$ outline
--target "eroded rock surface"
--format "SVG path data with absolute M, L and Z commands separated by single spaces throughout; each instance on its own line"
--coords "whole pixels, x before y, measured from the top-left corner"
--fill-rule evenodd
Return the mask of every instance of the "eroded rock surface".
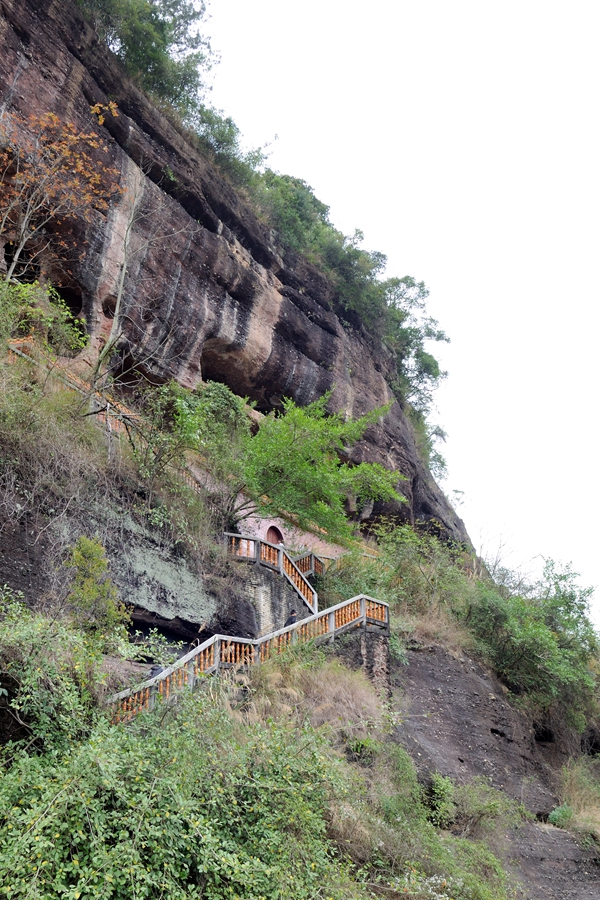
M 394 697 L 402 712 L 403 720 L 395 735 L 411 755 L 423 783 L 436 771 L 464 784 L 475 777 L 484 777 L 495 787 L 523 804 L 536 817 L 544 819 L 558 803 L 555 791 L 558 772 L 547 764 L 523 716 L 509 705 L 500 682 L 483 667 L 463 654 L 452 654 L 440 646 L 423 644 L 408 652 L 408 666 L 393 664 L 392 675 Z M 600 860 L 597 848 L 582 847 L 571 834 L 540 821 L 530 821 L 506 837 L 504 855 L 517 885 L 518 896 L 532 900 L 600 900 Z
M 455 657 L 439 645 L 425 645 L 421 649 L 408 652 L 409 665 L 395 668 L 394 679 L 403 693 L 402 714 L 406 717 L 395 735 L 411 754 L 423 779 L 435 771 L 461 781 L 466 781 L 476 776 L 485 777 L 494 786 L 525 805 L 535 815 L 546 816 L 559 802 L 548 784 L 552 774 L 537 751 L 533 734 L 523 717 L 510 706 L 500 683 L 478 663 L 463 655 Z
M 71 306 L 81 308 L 97 346 L 110 331 L 121 264 L 127 263 L 121 362 L 124 368 L 136 367 L 158 383 L 173 378 L 192 388 L 203 378 L 226 382 L 235 391 L 254 399 L 261 410 L 276 408 L 286 396 L 304 405 L 332 389 L 332 410 L 360 415 L 391 400 L 392 359 L 357 323 L 343 328 L 336 312 L 336 295 L 330 283 L 303 259 L 289 253 L 283 257 L 271 233 L 184 134 L 165 119 L 123 75 L 115 60 L 99 44 L 77 9 L 65 0 L 0 0 L 0 92 L 6 109 L 24 116 L 53 111 L 87 133 L 94 125 L 89 104 L 117 100 L 120 117 L 108 117 L 101 131 L 109 150 L 102 160 L 118 169 L 122 192 L 105 215 L 97 212 L 92 223 L 78 222 L 73 226 L 86 256 L 64 266 L 48 259 L 47 274 L 62 287 Z M 353 461 L 376 461 L 403 474 L 407 505 L 378 506 L 364 515 L 396 514 L 407 520 L 432 522 L 453 539 L 469 543 L 464 526 L 421 464 L 411 428 L 396 401 L 389 412 L 352 451 Z M 124 258 L 124 234 L 130 222 L 134 223 L 130 253 Z

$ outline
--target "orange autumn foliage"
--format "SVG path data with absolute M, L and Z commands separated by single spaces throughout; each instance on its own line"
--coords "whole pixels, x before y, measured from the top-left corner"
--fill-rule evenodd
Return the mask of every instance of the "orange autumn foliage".
M 6 281 L 34 265 L 51 246 L 64 244 L 58 237 L 61 225 L 68 219 L 81 218 L 89 222 L 96 211 L 105 212 L 110 201 L 119 191 L 117 170 L 103 163 L 99 155 L 107 152 L 107 146 L 95 132 L 81 132 L 74 124 L 62 121 L 52 112 L 38 116 L 34 114 L 26 119 L 5 112 L 0 123 L 0 241 L 8 245 Z

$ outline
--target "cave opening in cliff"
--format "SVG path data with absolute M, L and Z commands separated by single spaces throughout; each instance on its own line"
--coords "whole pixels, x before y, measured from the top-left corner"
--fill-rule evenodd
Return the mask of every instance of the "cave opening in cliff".
M 240 396 L 247 396 L 254 401 L 258 399 L 244 369 L 243 363 L 238 354 L 232 351 L 231 342 L 217 338 L 213 338 L 206 341 L 203 346 L 200 364 L 200 369 L 203 381 L 212 381 L 224 384 L 232 391 Z
M 581 737 L 581 749 L 584 754 L 589 756 L 598 757 L 600 756 L 600 728 L 590 725 L 588 727 Z
M 28 247 L 24 247 L 21 251 L 18 261 L 13 273 L 13 278 L 23 283 L 34 283 L 39 279 L 40 273 L 40 266 L 35 254 L 31 253 Z M 6 241 L 3 248 L 4 260 L 4 264 L 7 271 L 9 270 L 13 263 L 15 255 L 15 244 L 11 241 Z
M 115 313 L 116 312 L 117 298 L 113 295 L 107 295 L 102 302 L 102 312 L 104 316 L 110 320 L 114 319 Z
M 69 286 L 63 286 L 55 287 L 56 292 L 63 301 L 69 310 L 72 316 L 76 318 L 81 315 L 83 304 L 82 290 L 74 284 Z
M 534 737 L 536 742 L 548 744 L 555 742 L 555 736 L 553 731 L 546 723 L 538 723 L 534 725 Z

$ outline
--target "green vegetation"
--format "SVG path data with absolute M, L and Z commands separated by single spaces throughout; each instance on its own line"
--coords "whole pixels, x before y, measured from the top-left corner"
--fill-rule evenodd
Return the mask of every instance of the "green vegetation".
M 339 662 L 307 647 L 261 667 L 240 685 L 237 679 L 212 681 L 174 706 L 162 706 L 127 727 L 110 725 L 94 699 L 102 694 L 102 680 L 78 628 L 28 613 L 5 592 L 0 609 L 0 663 L 8 704 L 2 711 L 19 717 L 24 731 L 13 733 L 0 758 L 0 888 L 3 896 L 29 898 L 213 898 L 365 898 L 379 896 L 379 888 L 423 890 L 437 884 L 440 897 L 458 900 L 506 900 L 506 881 L 501 865 L 484 843 L 455 838 L 437 831 L 408 755 L 385 739 L 385 714 L 372 686 L 358 673 L 349 672 Z M 368 764 L 349 765 L 338 752 L 345 747 L 369 747 Z M 18 649 L 25 642 L 32 656 Z M 505 823 L 498 813 L 495 826 Z
M 562 768 L 560 793 L 561 805 L 552 811 L 548 820 L 556 826 L 571 829 L 589 841 L 600 842 L 600 757 L 596 754 L 572 759 Z
M 200 34 L 199 27 L 206 13 L 205 3 L 189 0 L 75 0 L 91 21 L 99 37 L 120 60 L 128 74 L 157 99 L 164 100 L 184 115 L 195 109 L 203 86 L 203 80 L 212 63 L 212 56 L 209 41 Z
M 429 817 L 431 822 L 438 827 L 447 828 L 456 819 L 456 805 L 454 801 L 454 786 L 450 778 L 443 776 L 436 772 L 432 777 L 430 791 L 430 813 Z
M 172 384 L 139 390 L 125 443 L 93 426 L 86 403 L 53 377 L 60 358 L 77 353 L 85 344 L 84 329 L 50 285 L 10 283 L 16 277 L 31 279 L 48 247 L 45 228 L 105 206 L 111 195 L 111 170 L 92 171 L 87 151 L 95 148 L 96 135 L 80 135 L 51 116 L 32 121 L 38 156 L 6 130 L 2 135 L 0 231 L 9 241 L 6 277 L 0 285 L 0 338 L 33 336 L 29 350 L 39 363 L 0 359 L 0 527 L 48 536 L 42 557 L 49 590 L 29 606 L 11 585 L 0 588 L 0 893 L 8 898 L 139 900 L 259 900 L 407 896 L 445 900 L 508 900 L 511 890 L 491 837 L 519 826 L 524 812 L 481 778 L 461 785 L 436 772 L 424 788 L 408 755 L 388 738 L 394 715 L 364 678 L 309 644 L 249 672 L 215 681 L 139 717 L 128 727 L 112 725 L 101 701 L 113 687 L 106 672 L 107 653 L 123 667 L 131 658 L 170 661 L 174 652 L 156 632 L 129 641 L 127 612 L 117 595 L 101 538 L 91 532 L 89 509 L 102 496 L 153 529 L 153 536 L 231 597 L 231 567 L 217 541 L 223 527 L 236 526 L 256 506 L 266 514 L 286 513 L 343 541 L 356 531 L 344 509 L 375 499 L 398 499 L 398 475 L 373 465 L 349 466 L 340 460 L 385 408 L 353 422 L 327 413 L 328 395 L 302 409 L 289 400 L 251 429 L 244 402 L 218 383 L 192 393 Z M 385 256 L 362 249 L 362 235 L 345 236 L 330 223 L 328 209 L 305 182 L 264 169 L 264 152 L 244 153 L 236 123 L 199 101 L 210 50 L 198 31 L 205 5 L 187 0 L 80 0 L 99 34 L 143 88 L 175 110 L 278 234 L 283 254 L 301 253 L 324 272 L 335 287 L 334 303 L 347 328 L 367 328 L 396 358 L 390 386 L 411 413 L 423 455 L 435 468 L 434 431 L 426 421 L 433 389 L 443 374 L 427 346 L 447 338 L 425 311 L 427 288 L 410 277 L 384 279 Z M 542 578 L 529 586 L 508 577 L 492 579 L 465 550 L 393 522 L 374 534 L 373 554 L 350 553 L 323 577 L 319 594 L 326 605 L 365 591 L 389 602 L 393 615 L 391 647 L 396 661 L 404 661 L 406 640 L 438 640 L 468 648 L 494 669 L 535 726 L 552 730 L 562 747 L 574 747 L 587 724 L 597 718 L 600 647 L 586 613 L 590 592 L 578 586 L 575 573 L 548 562 Z M 565 766 L 560 804 L 549 821 L 599 837 L 600 779 L 596 759 L 577 759 Z M 187 487 L 181 476 L 190 464 L 198 471 L 198 490 Z M 36 216 L 22 218 L 33 197 Z
M 222 384 L 209 382 L 196 392 L 187 391 L 174 383 L 144 391 L 142 402 L 144 417 L 138 424 L 133 440 L 134 452 L 142 474 L 151 484 L 164 473 L 167 466 L 181 461 L 186 452 L 200 454 L 203 473 L 197 474 L 199 485 L 203 480 L 207 500 L 224 528 L 235 527 L 258 508 L 264 514 L 275 515 L 285 512 L 293 515 L 300 527 L 324 528 L 332 539 L 348 539 L 354 532 L 343 509 L 347 499 L 359 507 L 371 499 L 402 500 L 396 489 L 402 477 L 376 464 L 349 465 L 341 462 L 340 454 L 356 443 L 368 427 L 387 411 L 383 407 L 355 421 L 347 421 L 340 415 L 327 414 L 328 394 L 302 409 L 289 399 L 284 401 L 282 415 L 272 413 L 262 418 L 257 431 L 252 433 L 243 401 Z
M 63 616 L 49 616 L 28 610 L 19 594 L 4 586 L 0 591 L 0 717 L 2 741 L 15 748 L 52 754 L 66 750 L 70 742 L 86 736 L 96 715 L 93 691 L 96 683 L 95 674 L 100 658 L 98 644 L 88 641 L 86 634 Z
M 104 648 L 110 645 L 110 640 L 119 627 L 129 623 L 129 616 L 123 604 L 119 601 L 116 588 L 108 576 L 108 563 L 104 549 L 98 538 L 88 538 L 82 535 L 78 539 L 64 565 L 74 573 L 66 599 L 66 603 L 75 621 L 83 631 L 99 640 Z
M 340 465 L 339 455 L 382 410 L 356 423 L 326 415 L 327 398 L 302 410 L 288 403 L 282 416 L 268 415 L 253 435 L 243 402 L 222 385 L 210 384 L 195 394 L 172 385 L 142 391 L 131 453 L 124 438 L 116 450 L 81 411 L 79 399 L 48 372 L 23 360 L 0 361 L 0 438 L 2 523 L 42 514 L 53 543 L 54 588 L 31 609 L 7 586 L 0 594 L 0 893 L 17 898 L 99 897 L 114 900 L 204 897 L 220 900 L 299 897 L 364 898 L 399 895 L 442 900 L 508 900 L 510 892 L 496 836 L 519 826 L 523 811 L 483 780 L 459 785 L 438 774 L 423 788 L 408 755 L 388 738 L 395 717 L 363 676 L 306 644 L 248 673 L 206 682 L 196 693 L 137 718 L 129 727 L 110 725 L 101 700 L 115 688 L 106 675 L 106 659 L 167 658 L 155 634 L 145 644 L 125 639 L 125 616 L 115 592 L 101 540 L 89 531 L 89 504 L 101 493 L 150 524 L 211 579 L 224 570 L 223 558 L 216 541 L 233 487 L 244 481 L 267 509 L 286 504 L 301 520 L 330 497 L 338 516 L 343 516 L 343 498 L 381 489 L 377 470 L 366 473 Z M 373 558 L 351 553 L 324 577 L 319 596 L 332 603 L 364 590 L 392 603 L 395 657 L 402 657 L 406 638 L 463 641 L 495 666 L 536 722 L 568 721 L 572 735 L 595 710 L 597 651 L 586 617 L 587 593 L 576 586 L 573 573 L 549 566 L 543 582 L 528 588 L 473 575 L 467 553 L 397 524 L 378 533 Z M 56 315 L 66 328 L 70 318 L 38 285 L 5 287 L 3 335 L 18 333 L 25 316 Z M 181 459 L 194 452 L 210 474 L 200 495 L 181 484 Z M 591 783 L 596 774 L 587 768 L 571 772 L 562 803 L 577 811 L 575 785 Z M 504 652 L 522 651 L 510 672 L 501 670 Z M 37 350 L 50 347 L 54 331 L 39 328 Z
M 32 336 L 50 357 L 75 355 L 87 345 L 88 339 L 82 319 L 74 318 L 57 291 L 50 285 L 43 287 L 36 281 L 26 284 L 15 283 L 10 285 L 5 282 L 0 283 L 0 340 L 4 342 L 12 337 L 22 338 Z
M 425 462 L 442 475 L 439 452 L 432 449 L 439 432 L 425 424 L 436 385 L 446 374 L 428 348 L 431 343 L 449 339 L 425 310 L 428 288 L 410 276 L 384 278 L 387 260 L 383 253 L 362 248 L 363 234 L 359 230 L 347 237 L 330 222 L 328 206 L 315 196 L 312 188 L 300 178 L 281 174 L 266 167 L 266 148 L 245 151 L 241 134 L 233 119 L 204 101 L 204 84 L 212 59 L 209 45 L 199 32 L 205 13 L 204 3 L 195 4 L 187 0 L 77 0 L 101 38 L 120 59 L 128 73 L 163 106 L 167 105 L 203 150 L 209 153 L 222 172 L 244 191 L 258 213 L 276 233 L 283 253 L 300 253 L 327 275 L 335 289 L 334 304 L 346 328 L 365 328 L 379 341 L 383 341 L 396 362 L 390 378 L 390 387 L 402 404 L 406 404 L 423 435 L 420 444 Z
M 570 746 L 599 712 L 598 699 L 600 664 L 600 644 L 587 614 L 591 590 L 579 587 L 576 574 L 567 566 L 563 570 L 548 560 L 541 578 L 532 584 L 514 583 L 506 573 L 502 583 L 481 572 L 477 577 L 468 567 L 474 563 L 462 548 L 449 546 L 430 534 L 419 534 L 407 525 L 377 531 L 377 557 L 368 558 L 357 552 L 342 559 L 338 568 L 329 571 L 321 583 L 320 602 L 333 604 L 362 591 L 391 603 L 399 638 L 412 632 L 468 647 L 493 667 L 518 702 L 537 724 L 546 723 Z

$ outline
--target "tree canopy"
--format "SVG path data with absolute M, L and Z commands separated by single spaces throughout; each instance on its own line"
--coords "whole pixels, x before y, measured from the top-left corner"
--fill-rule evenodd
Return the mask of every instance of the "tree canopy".
M 294 516 L 299 526 L 325 529 L 333 537 L 342 538 L 351 536 L 352 529 L 345 512 L 346 500 L 359 507 L 371 500 L 404 500 L 396 490 L 403 476 L 376 464 L 364 463 L 354 466 L 341 460 L 349 448 L 357 442 L 368 427 L 387 411 L 385 407 L 355 420 L 345 420 L 341 414 L 328 414 L 329 393 L 305 407 L 299 407 L 290 398 L 283 401 L 283 412 L 266 415 L 253 435 L 243 402 L 224 385 L 208 382 L 201 391 L 189 392 L 174 383 L 147 392 L 145 403 L 146 429 L 140 433 L 137 452 L 143 474 L 152 479 L 169 464 L 179 464 L 187 451 L 196 451 L 203 460 L 206 470 L 205 489 L 227 527 L 234 527 L 257 510 L 270 515 L 288 513 Z
M 143 87 L 158 98 L 165 100 L 185 115 L 194 106 L 203 88 L 205 75 L 211 66 L 213 58 L 208 39 L 198 30 L 206 14 L 205 3 L 201 0 L 77 0 L 78 4 L 91 20 L 98 35 L 118 57 L 129 75 L 137 79 Z

